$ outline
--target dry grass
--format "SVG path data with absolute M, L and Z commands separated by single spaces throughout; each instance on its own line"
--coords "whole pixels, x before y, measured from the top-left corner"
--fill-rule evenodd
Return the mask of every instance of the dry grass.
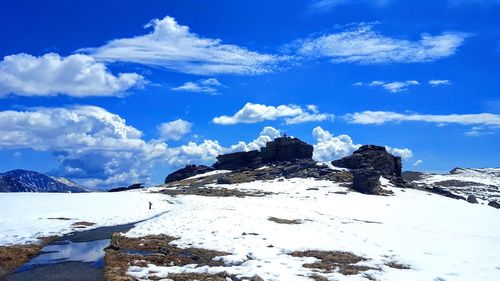
M 301 224 L 302 222 L 301 220 L 297 219 L 292 220 L 284 219 L 273 217 L 269 217 L 268 220 L 276 223 L 283 224 Z
M 46 238 L 42 238 L 40 243 L 36 244 L 19 245 L 7 246 L 0 246 L 0 279 L 6 276 L 13 271 L 18 267 L 37 255 L 43 247 L 56 239 L 58 237 L 48 237 Z
M 303 265 L 303 267 L 320 270 L 320 271 L 331 272 L 338 270 L 338 272 L 344 275 L 355 275 L 361 272 L 376 269 L 366 266 L 360 265 L 356 265 L 356 263 L 367 260 L 366 258 L 361 257 L 349 252 L 335 251 L 316 251 L 313 250 L 309 251 L 297 251 L 290 254 L 295 257 L 313 257 L 319 260 L 319 261 L 312 263 L 307 263 Z
M 74 223 L 71 225 L 73 228 L 84 228 L 95 225 L 95 223 L 83 221 L 79 221 Z
M 105 259 L 105 270 L 104 268 L 105 279 L 109 281 L 131 281 L 135 280 L 133 277 L 125 275 L 130 265 L 145 267 L 149 264 L 153 264 L 159 266 L 184 266 L 188 264 L 197 264 L 200 266 L 222 266 L 224 262 L 213 259 L 219 256 L 228 255 L 228 253 L 217 251 L 194 248 L 179 249 L 175 244 L 170 243 L 177 238 L 164 235 L 152 235 L 139 238 L 128 238 L 115 233 L 112 238 L 110 245 L 106 250 Z M 225 274 L 212 275 L 180 274 L 178 275 L 169 275 L 168 278 L 174 280 L 225 280 Z M 153 273 L 150 275 L 152 280 L 157 277 Z M 198 279 L 202 277 L 206 279 Z
M 400 263 L 393 261 L 389 262 L 384 264 L 392 268 L 399 269 L 411 269 L 411 267 L 409 265 Z

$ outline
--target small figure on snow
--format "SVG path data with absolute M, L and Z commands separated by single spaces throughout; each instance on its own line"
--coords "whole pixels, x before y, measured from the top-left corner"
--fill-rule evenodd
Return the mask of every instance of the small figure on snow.
M 286 132 L 284 132 L 284 138 L 287 138 Z
M 152 203 L 150 202 L 149 202 L 149 209 L 150 211 L 152 207 Z

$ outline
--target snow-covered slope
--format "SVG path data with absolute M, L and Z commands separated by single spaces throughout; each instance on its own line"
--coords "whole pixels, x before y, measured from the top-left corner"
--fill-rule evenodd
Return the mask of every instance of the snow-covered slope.
M 51 177 L 37 172 L 18 169 L 6 172 L 0 175 L 0 192 L 87 192 L 88 190 L 81 186 L 63 177 Z
M 465 197 L 469 195 L 473 195 L 477 198 L 487 201 L 500 201 L 500 168 L 455 168 L 448 174 L 437 174 L 423 173 L 418 176 L 413 182 L 419 185 L 427 185 L 440 187 L 448 190 L 455 194 Z
M 215 273 L 224 271 L 242 277 L 259 276 L 265 280 L 310 280 L 314 274 L 333 280 L 408 280 L 500 280 L 500 223 L 500 212 L 488 206 L 473 204 L 417 190 L 394 188 L 384 179 L 385 188 L 394 192 L 394 196 L 382 196 L 366 195 L 350 191 L 336 183 L 309 179 L 283 179 L 233 185 L 213 186 L 246 191 L 267 191 L 275 194 L 262 197 L 227 198 L 193 196 L 179 196 L 175 200 L 176 205 L 169 213 L 139 224 L 125 235 L 133 237 L 140 237 L 151 234 L 165 234 L 180 238 L 173 242 L 181 247 L 195 247 L 230 252 L 230 256 L 222 257 L 226 265 L 217 267 L 202 266 L 166 267 L 151 265 L 147 267 L 131 266 L 128 273 L 145 281 L 152 275 L 168 279 L 168 273 Z M 375 268 L 356 275 L 345 276 L 337 272 L 326 272 L 304 267 L 303 264 L 313 262 L 315 258 L 300 258 L 289 255 L 293 251 L 309 250 L 342 251 L 350 252 L 369 259 L 359 264 Z M 280 224 L 269 220 L 270 216 L 297 222 L 300 224 Z M 412 269 L 396 269 L 388 266 L 392 261 L 408 265 Z

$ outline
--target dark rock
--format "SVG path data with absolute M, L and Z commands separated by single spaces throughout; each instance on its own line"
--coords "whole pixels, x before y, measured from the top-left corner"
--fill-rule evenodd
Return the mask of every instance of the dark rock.
M 468 197 L 466 199 L 467 202 L 470 203 L 477 204 L 478 202 L 475 196 L 473 195 L 468 195 Z
M 267 143 L 266 146 L 261 149 L 261 156 L 264 162 L 287 161 L 297 159 L 311 159 L 313 154 L 313 146 L 306 143 L 297 138 L 280 138 L 282 137 L 274 139 L 276 140 Z
M 495 201 L 491 201 L 487 204 L 490 206 L 495 208 L 500 209 L 500 203 L 499 203 Z
M 371 168 L 367 168 L 363 169 L 357 169 L 352 171 L 353 177 L 353 189 L 359 192 L 367 194 L 376 194 L 380 191 L 381 187 L 380 180 L 380 172 L 377 171 Z
M 405 171 L 403 172 L 402 173 L 402 178 L 407 181 L 418 181 L 423 179 L 425 174 L 421 172 L 411 171 Z
M 447 197 L 455 199 L 464 200 L 466 200 L 467 199 L 459 195 L 457 195 L 443 188 L 437 186 L 433 186 L 431 187 L 427 187 L 426 190 L 430 191 L 430 192 L 441 195 Z
M 140 189 L 144 188 L 143 184 L 141 183 L 136 183 L 126 187 L 122 187 L 114 188 L 107 191 L 110 192 L 118 192 L 132 190 L 136 189 Z
M 185 165 L 187 166 L 170 174 L 166 177 L 165 182 L 166 183 L 177 181 L 191 177 L 196 175 L 201 174 L 212 171 L 215 169 L 213 168 L 202 165 L 196 166 L 198 165 Z
M 226 154 L 221 155 L 217 156 L 217 162 L 212 167 L 216 169 L 229 170 L 236 170 L 242 168 L 255 168 L 261 163 L 260 152 L 256 150 L 245 152 L 238 152 Z
M 385 147 L 373 145 L 363 145 L 350 156 L 345 157 L 341 159 L 332 161 L 333 166 L 354 169 L 372 168 L 376 171 L 380 172 L 381 175 L 391 177 L 401 177 L 402 164 L 401 163 L 401 158 L 394 156 L 386 151 Z

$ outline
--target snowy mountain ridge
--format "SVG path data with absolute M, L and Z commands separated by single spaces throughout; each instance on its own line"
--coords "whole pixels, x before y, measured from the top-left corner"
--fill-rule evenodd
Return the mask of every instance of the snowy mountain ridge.
M 88 192 L 89 190 L 63 177 L 52 177 L 38 172 L 19 169 L 16 169 L 0 174 L 0 192 Z

